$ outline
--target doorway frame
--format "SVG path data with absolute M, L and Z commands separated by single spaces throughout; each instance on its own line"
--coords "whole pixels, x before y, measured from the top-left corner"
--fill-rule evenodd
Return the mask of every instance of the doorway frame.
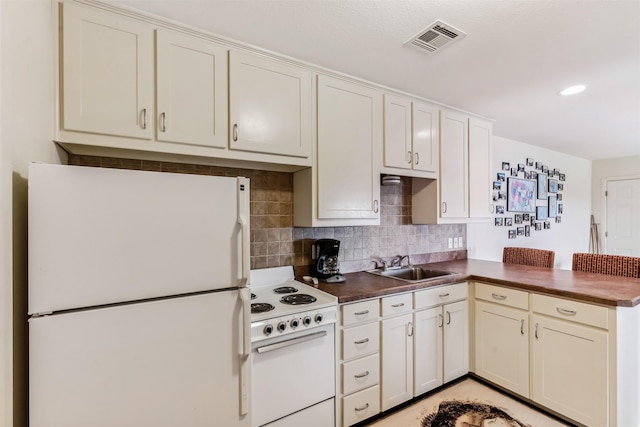
M 627 175 L 607 177 L 602 179 L 601 194 L 602 227 L 599 231 L 601 242 L 601 253 L 607 254 L 607 242 L 608 236 L 605 234 L 608 230 L 604 228 L 606 227 L 608 218 L 607 203 L 607 197 L 606 195 L 608 183 L 613 181 L 632 180 L 636 179 L 640 180 L 640 174 L 636 174 L 632 175 Z

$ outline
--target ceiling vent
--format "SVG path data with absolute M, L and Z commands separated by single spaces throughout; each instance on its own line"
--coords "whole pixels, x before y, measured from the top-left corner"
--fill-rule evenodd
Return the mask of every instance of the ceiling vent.
M 413 47 L 427 53 L 435 53 L 441 50 L 445 47 L 465 37 L 466 33 L 450 25 L 438 20 L 407 41 L 405 44 Z

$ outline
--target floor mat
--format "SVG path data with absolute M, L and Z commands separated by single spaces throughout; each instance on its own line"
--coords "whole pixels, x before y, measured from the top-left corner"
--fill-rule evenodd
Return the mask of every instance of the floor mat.
M 468 378 L 427 397 L 401 410 L 370 423 L 367 427 L 566 427 L 572 424 L 563 423 L 554 418 L 473 379 Z

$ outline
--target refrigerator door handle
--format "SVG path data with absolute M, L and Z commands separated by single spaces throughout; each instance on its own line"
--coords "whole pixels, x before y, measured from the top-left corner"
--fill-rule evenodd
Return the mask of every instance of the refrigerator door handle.
M 248 216 L 249 214 L 249 179 L 241 177 L 238 177 L 238 222 L 241 227 L 241 252 L 240 256 L 241 268 L 240 286 L 243 287 L 248 285 L 250 273 L 250 232 Z
M 242 303 L 242 328 L 241 335 L 242 349 L 240 357 L 240 411 L 241 415 L 245 415 L 249 413 L 250 385 L 250 363 L 251 343 L 250 296 L 250 292 L 247 287 L 239 289 L 239 297 Z

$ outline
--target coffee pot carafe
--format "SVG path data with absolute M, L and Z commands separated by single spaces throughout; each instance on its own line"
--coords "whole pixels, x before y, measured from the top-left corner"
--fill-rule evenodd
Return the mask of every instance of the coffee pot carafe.
M 338 254 L 339 253 L 340 241 L 333 239 L 319 239 L 314 242 L 313 249 L 313 254 L 315 254 L 315 263 L 314 268 L 316 277 L 321 281 L 328 283 L 335 283 L 344 282 L 345 278 L 340 274 Z

